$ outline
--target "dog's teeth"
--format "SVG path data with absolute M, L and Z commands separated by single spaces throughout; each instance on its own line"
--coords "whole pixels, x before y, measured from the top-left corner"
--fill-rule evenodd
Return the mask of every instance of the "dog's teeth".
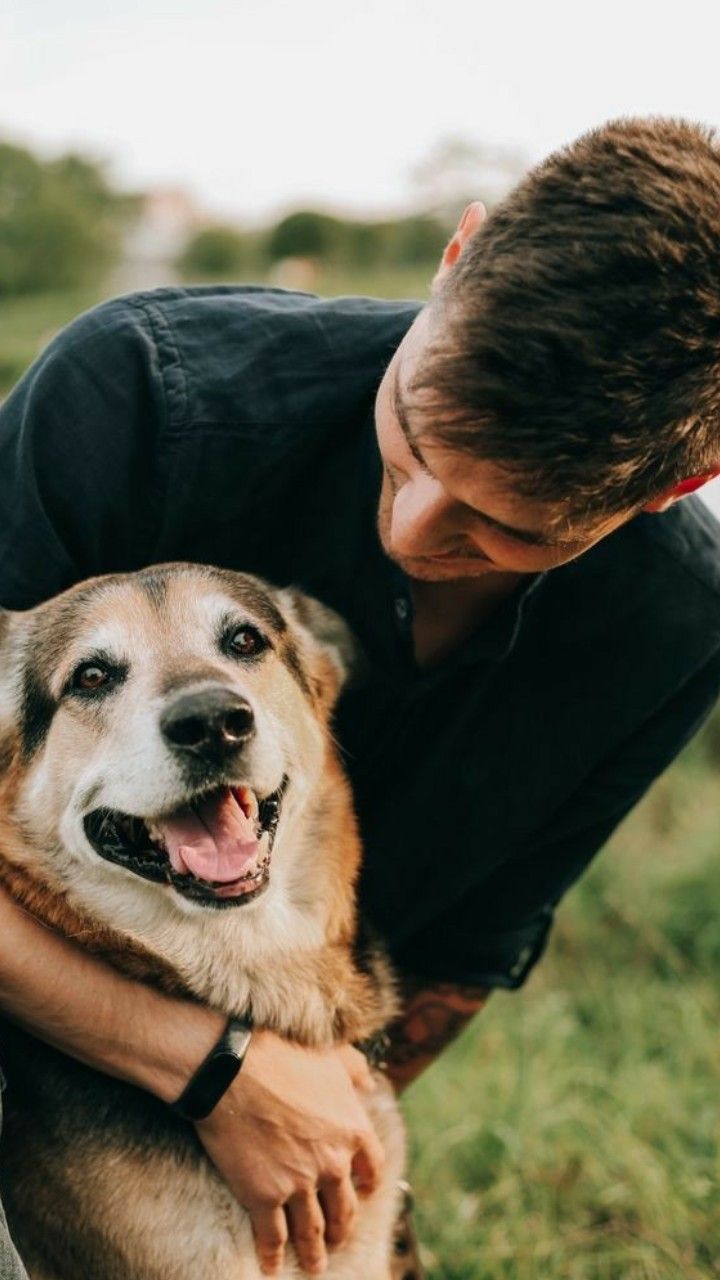
M 236 796 L 247 817 L 252 821 L 256 821 L 259 815 L 259 806 L 256 795 L 252 789 L 246 786 L 242 786 L 236 789 Z
M 165 847 L 164 839 L 160 828 L 153 823 L 147 823 L 146 826 L 150 839 L 153 843 L 164 849 Z

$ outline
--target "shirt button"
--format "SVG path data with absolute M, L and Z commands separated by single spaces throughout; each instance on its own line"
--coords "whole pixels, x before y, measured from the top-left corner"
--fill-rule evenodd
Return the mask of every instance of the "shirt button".
M 397 597 L 394 602 L 395 614 L 398 621 L 402 623 L 407 621 L 409 614 L 409 604 L 406 598 L 402 597 Z

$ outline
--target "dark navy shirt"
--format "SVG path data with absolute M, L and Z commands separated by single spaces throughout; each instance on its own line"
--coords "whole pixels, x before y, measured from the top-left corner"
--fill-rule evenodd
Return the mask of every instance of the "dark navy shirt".
M 375 529 L 381 470 L 374 429 L 374 397 L 385 368 L 422 304 L 362 298 L 333 299 L 263 288 L 164 289 L 109 301 L 77 320 L 51 343 L 0 410 L 0 603 L 14 609 L 27 608 L 86 576 L 176 559 L 222 564 L 302 587 L 339 611 L 358 635 L 369 661 L 362 682 L 346 691 L 338 708 L 337 731 L 354 788 L 365 849 L 361 904 L 403 967 L 436 979 L 512 987 L 520 984 L 542 949 L 556 905 L 623 817 L 706 717 L 720 690 L 720 528 L 698 498 L 687 499 L 662 515 L 640 515 L 573 562 L 532 577 L 448 657 L 426 670 L 416 667 L 411 644 L 412 604 L 407 579 L 383 554 Z

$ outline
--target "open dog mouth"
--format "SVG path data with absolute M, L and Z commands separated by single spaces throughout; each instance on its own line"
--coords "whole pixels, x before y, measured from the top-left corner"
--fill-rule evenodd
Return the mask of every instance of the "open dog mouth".
M 222 787 L 197 795 L 190 803 L 160 818 L 145 819 L 104 808 L 96 809 L 84 818 L 85 834 L 99 856 L 155 883 L 166 883 L 191 900 L 216 907 L 239 905 L 257 897 L 267 887 L 272 849 L 288 779 L 285 775 L 277 790 L 260 800 L 249 786 Z

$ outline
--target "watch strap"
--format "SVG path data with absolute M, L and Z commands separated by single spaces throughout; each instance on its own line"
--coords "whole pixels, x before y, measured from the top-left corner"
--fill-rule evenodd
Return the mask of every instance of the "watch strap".
M 240 1017 L 230 1017 L 221 1036 L 195 1072 L 178 1099 L 169 1105 L 172 1110 L 186 1120 L 195 1121 L 204 1119 L 211 1113 L 241 1069 L 251 1038 L 253 1023 L 251 1015 Z

